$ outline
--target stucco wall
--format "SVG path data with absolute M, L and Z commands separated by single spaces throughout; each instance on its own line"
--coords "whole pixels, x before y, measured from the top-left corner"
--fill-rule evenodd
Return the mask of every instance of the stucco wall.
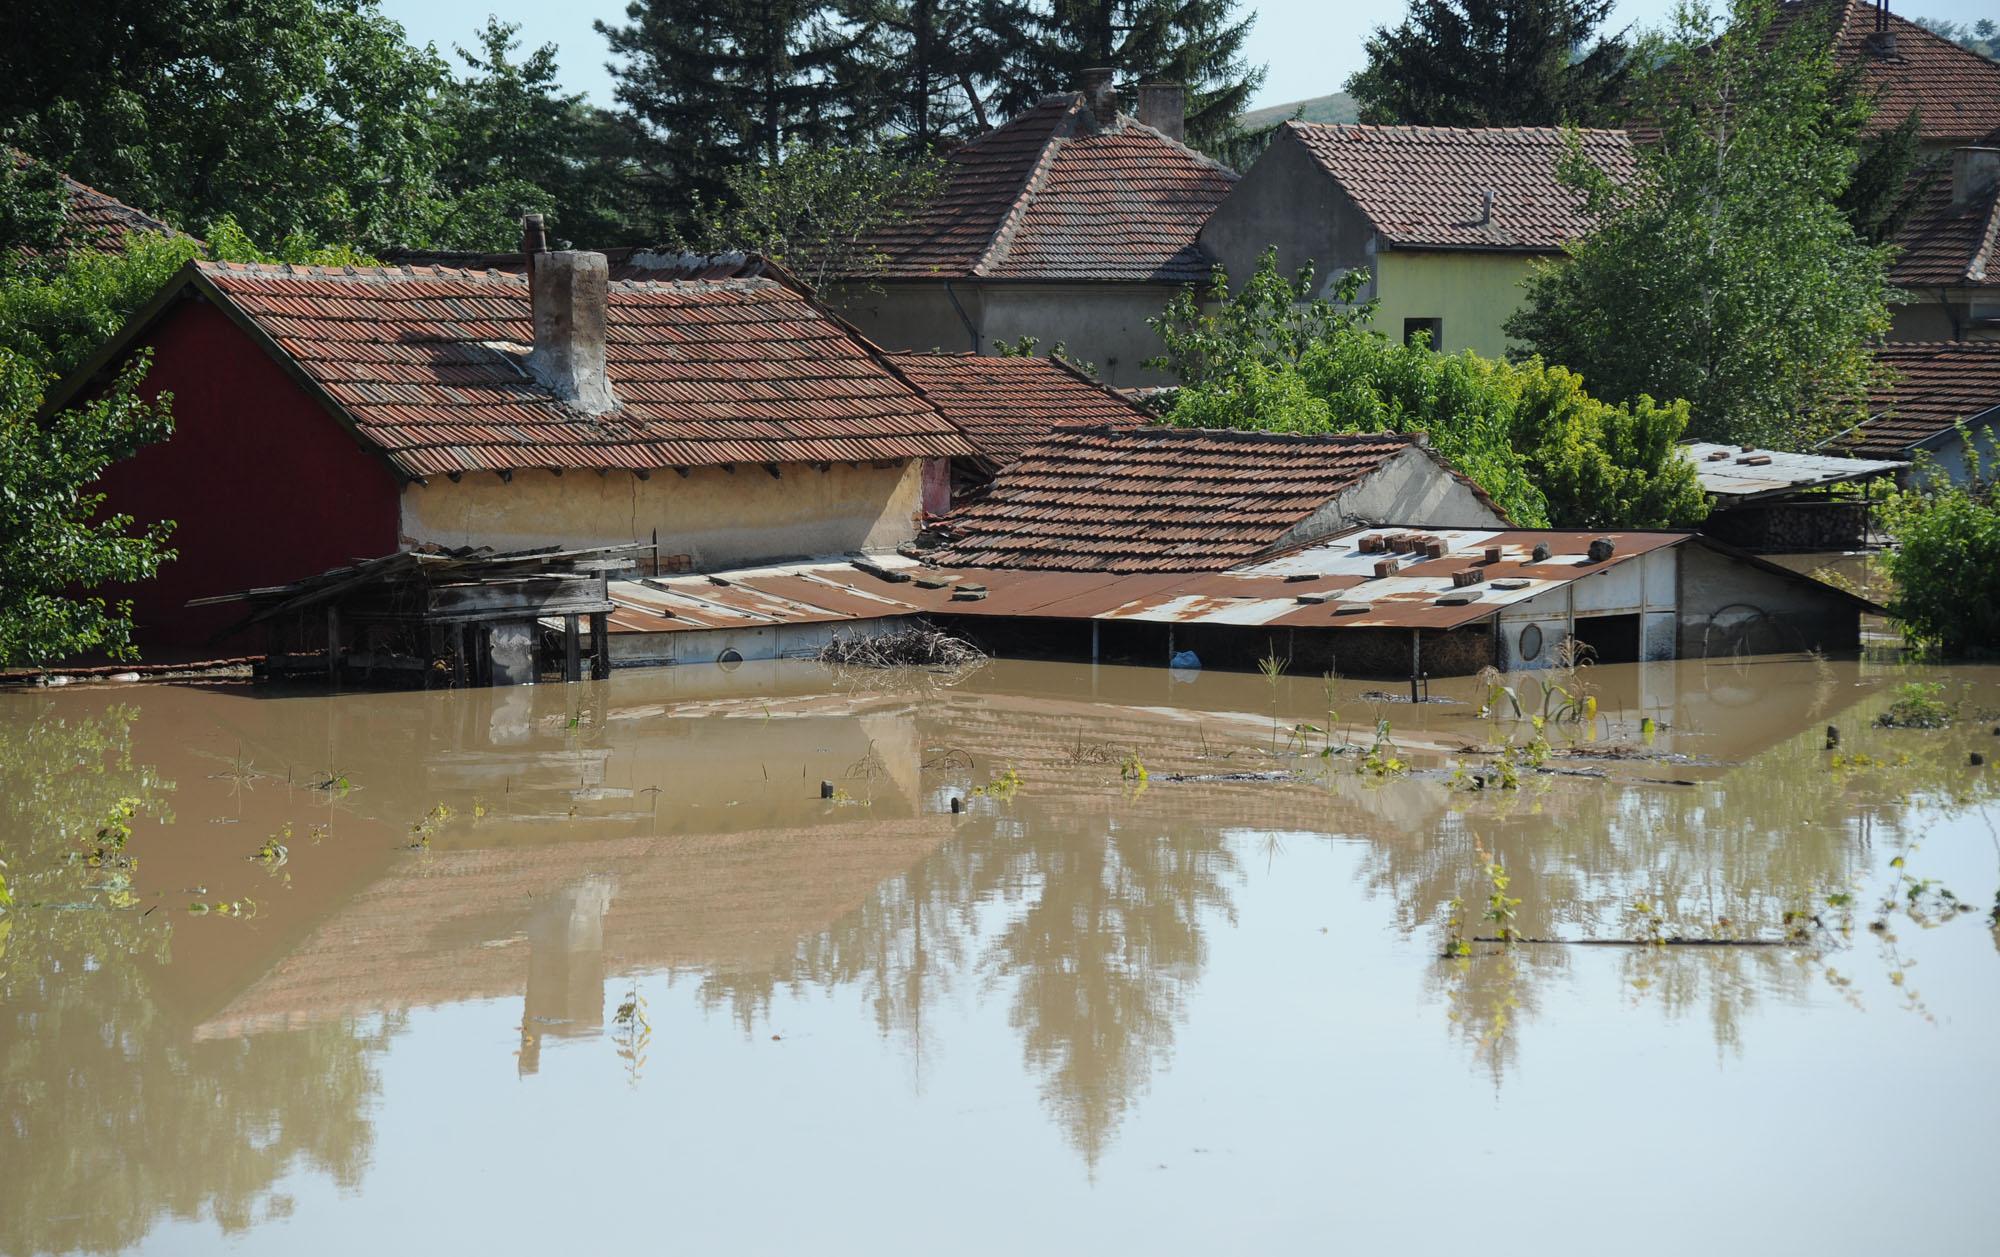
M 509 483 L 490 473 L 469 473 L 456 483 L 441 477 L 404 489 L 401 515 L 403 544 L 487 545 L 503 549 L 550 545 L 601 545 L 650 541 L 657 527 L 661 556 L 689 554 L 697 570 L 893 546 L 913 538 L 921 505 L 922 465 L 915 460 L 885 466 L 836 464 L 824 471 L 805 465 L 783 465 L 776 480 L 759 465 L 742 465 L 732 474 L 718 468 L 694 468 L 685 479 L 669 469 L 642 480 L 630 474 L 519 472 Z
M 1534 259 L 1528 255 L 1469 251 L 1426 252 L 1387 250 L 1377 254 L 1379 307 L 1374 326 L 1393 340 L 1401 340 L 1406 319 L 1442 318 L 1442 336 L 1433 347 L 1452 353 L 1468 349 L 1487 357 L 1501 357 L 1511 343 L 1502 328 L 1506 320 L 1523 302 L 1521 283 L 1528 275 Z
M 1907 290 L 1910 301 L 1890 306 L 1892 322 L 1887 338 L 1891 341 L 1986 340 L 2000 338 L 2000 327 L 1990 323 L 1975 324 L 1970 321 L 1972 301 L 1977 300 L 1983 305 L 2000 300 L 2000 288 L 1944 290 L 1922 288 Z
M 1413 448 L 1395 456 L 1388 464 L 1345 493 L 1336 496 L 1287 533 L 1278 545 L 1292 545 L 1310 541 L 1363 523 L 1456 528 L 1508 527 L 1508 522 L 1478 498 L 1471 488 L 1448 472 L 1424 452 Z
M 1122 388 L 1173 382 L 1164 373 L 1142 369 L 1140 364 L 1163 348 L 1147 320 L 1159 314 L 1178 291 L 1173 285 L 1125 283 L 1055 284 L 951 282 L 949 294 L 941 281 L 887 283 L 877 288 L 829 289 L 824 298 L 874 343 L 892 350 L 996 353 L 995 344 L 1033 336 L 1044 355 L 1062 343 L 1071 359 L 1094 366 L 1104 384 Z
M 1679 559 L 1679 652 L 1683 657 L 1700 658 L 1720 655 L 1786 653 L 1810 649 L 1835 650 L 1854 648 L 1859 640 L 1859 611 L 1831 589 L 1805 578 L 1788 578 L 1692 541 L 1676 548 Z
M 1319 295 L 1324 295 L 1346 270 L 1373 266 L 1373 228 L 1339 186 L 1290 133 L 1281 131 L 1212 215 L 1199 236 L 1204 250 L 1224 264 L 1235 286 L 1251 276 L 1267 248 L 1277 248 L 1280 272 L 1288 277 L 1304 266 L 1313 266 Z M 1373 292 L 1363 291 L 1363 301 Z

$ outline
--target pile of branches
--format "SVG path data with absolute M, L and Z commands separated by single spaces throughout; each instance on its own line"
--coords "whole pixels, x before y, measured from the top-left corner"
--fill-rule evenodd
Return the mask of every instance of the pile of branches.
M 844 667 L 964 669 L 983 662 L 987 656 L 970 643 L 925 623 L 882 634 L 870 635 L 836 635 L 815 656 L 820 663 Z

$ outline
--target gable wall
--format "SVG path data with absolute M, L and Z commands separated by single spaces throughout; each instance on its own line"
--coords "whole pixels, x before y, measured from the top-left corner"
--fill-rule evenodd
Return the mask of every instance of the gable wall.
M 204 645 L 213 633 L 242 619 L 242 606 L 186 608 L 188 599 L 288 581 L 396 549 L 398 477 L 380 457 L 368 451 L 215 305 L 190 299 L 170 311 L 141 343 L 155 351 L 144 393 L 171 392 L 175 431 L 169 439 L 109 468 L 101 483 L 109 511 L 131 514 L 139 522 L 176 521 L 170 545 L 180 553 L 152 581 L 108 594 L 133 600 L 140 645 Z
M 1278 549 L 1306 542 L 1364 524 L 1379 524 L 1447 528 L 1506 528 L 1512 526 L 1486 504 L 1466 485 L 1414 447 L 1396 455 L 1387 464 L 1348 491 L 1327 502 L 1275 544 Z
M 1344 271 L 1375 265 L 1374 228 L 1332 177 L 1288 131 L 1281 131 L 1213 213 L 1199 236 L 1204 251 L 1224 265 L 1236 286 L 1254 273 L 1266 249 L 1276 246 L 1280 273 L 1288 277 L 1308 264 L 1314 269 L 1318 294 L 1324 295 Z M 1371 289 L 1362 291 L 1362 301 L 1375 294 Z

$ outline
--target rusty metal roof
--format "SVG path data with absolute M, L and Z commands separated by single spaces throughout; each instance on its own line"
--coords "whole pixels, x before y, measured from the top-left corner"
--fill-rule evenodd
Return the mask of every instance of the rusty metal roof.
M 611 284 L 608 300 L 608 372 L 620 406 L 602 417 L 585 417 L 560 403 L 520 366 L 532 340 L 527 282 L 519 275 L 420 268 L 330 268 L 197 263 L 192 272 L 202 288 L 263 339 L 402 472 L 414 477 L 470 471 L 544 468 L 640 470 L 740 463 L 850 462 L 973 455 L 974 449 L 956 428 L 840 325 L 797 293 L 768 279 Z
M 1753 499 L 1786 494 L 1802 488 L 1859 480 L 1889 473 L 1908 466 L 1907 462 L 1797 453 L 1704 442 L 1691 442 L 1682 446 L 1686 457 L 1694 463 L 1702 489 L 1735 505 Z
M 1266 552 L 1323 505 L 1408 450 L 1424 448 L 1417 437 L 1402 434 L 1300 435 L 1246 431 L 1146 427 L 1072 429 L 1057 433 L 1003 472 L 984 496 L 954 512 L 939 526 L 947 541 L 934 558 L 942 566 L 1112 572 L 1117 573 L 1222 570 Z M 1502 512 L 1480 493 L 1497 517 Z

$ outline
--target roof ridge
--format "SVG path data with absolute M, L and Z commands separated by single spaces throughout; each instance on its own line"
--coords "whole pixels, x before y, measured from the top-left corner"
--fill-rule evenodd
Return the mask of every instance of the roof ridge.
M 1139 131 L 1158 139 L 1177 149 L 1184 155 L 1234 179 L 1240 179 L 1241 175 L 1237 170 L 1178 139 L 1132 116 L 1119 114 L 1112 128 L 1105 128 L 1106 132 L 1130 130 Z
M 1293 119 L 1282 125 L 1301 131 L 1382 135 L 1444 136 L 1450 137 L 1500 134 L 1558 138 L 1573 130 L 1584 136 L 1623 136 L 1629 139 L 1629 130 L 1621 127 L 1513 126 L 1468 127 L 1404 124 L 1329 123 Z
M 1153 424 L 1140 427 L 1120 427 L 1108 425 L 1078 425 L 1065 430 L 1061 439 L 1098 435 L 1159 439 L 1200 437 L 1237 441 L 1276 441 L 1298 444 L 1356 444 L 1366 442 L 1410 444 L 1426 444 L 1419 434 L 1387 431 L 1339 433 L 1311 433 L 1283 432 L 1244 428 L 1184 427 L 1166 424 Z
M 995 228 L 985 247 L 968 270 L 971 275 L 980 276 L 1003 261 L 1025 215 L 1027 207 L 1046 180 L 1056 154 L 1074 133 L 1085 107 L 1082 94 L 1073 94 L 1067 106 L 1044 142 L 1035 164 Z
M 1973 252 L 1967 263 L 1964 274 L 1967 281 L 1975 283 L 1985 283 L 1989 263 L 2000 240 L 2000 189 L 1989 193 L 1984 227 Z

